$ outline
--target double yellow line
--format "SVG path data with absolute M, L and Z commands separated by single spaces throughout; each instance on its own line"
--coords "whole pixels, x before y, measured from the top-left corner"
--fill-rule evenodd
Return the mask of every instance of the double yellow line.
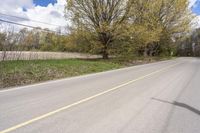
M 158 73 L 162 72 L 179 64 L 181 63 L 176 63 L 176 64 L 169 66 L 153 72 L 146 75 L 145 75 L 133 80 L 131 80 L 127 82 L 115 87 L 102 92 L 97 94 L 81 100 L 71 104 L 58 109 L 42 115 L 27 121 L 14 126 L 1 131 L 0 132 L 1 133 L 7 133 L 13 131 L 17 129 L 25 126 L 40 120 L 51 116 L 55 114 L 68 109 L 75 106 L 83 103 L 98 97 L 110 92 L 111 92 L 123 87 L 135 82 L 151 76 Z

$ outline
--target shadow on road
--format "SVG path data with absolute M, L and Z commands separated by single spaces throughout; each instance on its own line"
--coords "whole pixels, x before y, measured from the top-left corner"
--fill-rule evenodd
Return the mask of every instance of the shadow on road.
M 167 101 L 155 98 L 151 98 L 154 100 L 161 102 L 170 104 L 180 107 L 187 109 L 198 115 L 200 115 L 200 111 L 197 109 L 184 103 L 176 102 L 177 101 L 171 102 Z

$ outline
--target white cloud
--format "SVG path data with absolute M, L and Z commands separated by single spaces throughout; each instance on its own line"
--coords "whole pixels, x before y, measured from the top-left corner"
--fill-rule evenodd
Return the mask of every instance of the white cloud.
M 50 4 L 46 7 L 39 6 L 33 7 L 35 8 L 28 9 L 26 13 L 28 17 L 29 18 L 33 20 L 38 20 L 44 22 L 50 23 L 56 25 L 66 26 L 67 23 L 65 18 L 64 17 L 64 12 L 65 0 L 57 0 L 59 1 L 55 4 L 54 5 Z M 38 24 L 31 22 L 29 22 L 29 24 L 43 27 L 44 28 L 48 28 L 52 29 L 56 27 L 54 26 L 43 24 Z
M 49 24 L 36 23 L 31 21 L 27 21 L 20 19 L 9 17 L 4 16 L 0 15 L 0 18 L 12 21 L 17 21 L 24 24 L 30 25 L 36 27 L 48 28 L 52 30 L 54 30 L 59 27 L 57 26 L 52 26 L 55 25 L 64 26 L 68 25 L 67 24 L 67 22 L 65 18 L 64 17 L 64 9 L 66 2 L 65 0 L 57 0 L 57 3 L 53 4 L 55 5 L 49 4 L 47 7 L 37 6 L 34 5 L 33 0 L 6 0 L 0 4 L 0 13 L 9 14 L 7 15 L 12 15 L 25 18 L 32 20 L 35 20 L 47 23 L 53 24 L 54 25 L 47 25 Z M 26 8 L 27 10 L 25 13 L 22 8 Z
M 193 25 L 194 29 L 199 28 L 200 28 L 200 16 L 196 16 L 193 21 L 194 24 Z
M 9 9 L 10 10 L 16 10 L 14 9 L 24 7 L 29 8 L 33 7 L 34 3 L 33 5 L 33 0 L 7 0 L 3 2 L 2 1 L 0 7 L 1 5 L 1 10 Z
M 66 0 L 57 0 L 57 3 L 53 4 L 55 5 L 49 4 L 47 7 L 37 6 L 34 5 L 33 0 L 6 0 L 3 2 L 1 2 L 0 7 L 0 13 L 8 14 L 33 20 L 35 20 L 52 24 L 57 25 L 64 26 L 68 26 L 66 25 L 70 23 L 64 18 L 64 7 L 66 3 Z M 10 17 L 8 17 L 0 15 L 0 18 L 16 22 L 18 22 L 36 27 L 49 28 L 49 29 L 54 30 L 59 27 L 56 26 L 44 24 L 32 22 Z M 200 27 L 200 16 L 197 16 L 194 21 L 195 22 L 197 26 L 195 27 Z M 193 5 L 194 7 L 197 0 L 189 0 L 189 7 L 190 9 Z M 27 10 L 25 13 L 22 8 L 26 8 Z
M 192 28 L 195 28 L 193 29 L 198 28 L 200 27 L 200 15 L 193 14 L 197 17 L 194 18 L 192 22 L 193 22 L 193 24 Z M 197 6 L 196 4 L 198 0 L 189 0 L 190 4 L 189 2 L 189 8 L 191 8 Z
M 190 8 L 195 5 L 195 3 L 199 0 L 189 0 L 189 6 Z

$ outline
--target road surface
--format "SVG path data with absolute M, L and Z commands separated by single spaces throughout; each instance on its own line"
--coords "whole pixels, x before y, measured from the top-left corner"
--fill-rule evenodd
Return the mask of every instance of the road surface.
M 200 132 L 200 59 L 196 58 L 179 58 L 171 61 L 166 61 L 126 68 L 112 71 L 65 79 L 27 86 L 0 91 L 0 133 L 73 133 L 196 133 Z

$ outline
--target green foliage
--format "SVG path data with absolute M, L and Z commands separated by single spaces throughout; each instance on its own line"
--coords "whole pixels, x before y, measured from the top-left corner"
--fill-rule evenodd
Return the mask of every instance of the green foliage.
M 98 50 L 100 47 L 100 52 L 105 59 L 108 58 L 108 52 L 112 43 L 117 37 L 121 32 L 119 32 L 122 25 L 121 25 L 126 19 L 129 11 L 130 5 L 129 1 L 115 0 L 104 0 L 106 1 L 98 0 L 67 0 L 67 5 L 66 7 L 69 15 L 70 14 L 71 15 L 71 19 L 73 24 L 73 29 L 77 30 L 78 31 L 85 31 L 90 32 L 89 35 L 90 38 L 92 34 L 92 40 L 91 44 L 93 44 L 94 48 Z
M 93 49 L 97 51 L 100 49 L 103 54 L 125 55 L 130 54 L 148 55 L 150 56 L 162 54 L 166 55 L 170 55 L 173 50 L 174 52 L 174 38 L 179 38 L 189 32 L 192 18 L 191 12 L 188 8 L 188 0 L 136 0 L 129 0 L 125 1 L 117 0 L 113 1 L 107 0 L 104 1 L 100 0 L 92 1 L 94 0 L 67 0 L 67 13 L 71 15 L 70 17 L 73 24 L 73 31 L 79 32 L 83 30 L 86 34 L 80 38 L 73 38 L 78 40 L 78 44 L 86 38 L 89 49 Z M 86 46 L 85 43 L 82 44 Z
M 83 53 L 100 54 L 105 58 L 109 58 L 109 55 L 114 56 L 148 56 L 171 55 L 175 50 L 177 43 L 189 33 L 193 16 L 188 8 L 188 0 L 67 0 L 66 9 L 66 16 L 71 22 L 70 33 L 65 35 L 48 31 L 48 29 L 42 30 L 39 27 L 32 30 L 28 29 L 22 29 L 17 33 L 8 31 L 4 33 L 0 34 L 0 50 L 4 49 L 9 50 L 25 50 L 58 51 L 83 52 Z

